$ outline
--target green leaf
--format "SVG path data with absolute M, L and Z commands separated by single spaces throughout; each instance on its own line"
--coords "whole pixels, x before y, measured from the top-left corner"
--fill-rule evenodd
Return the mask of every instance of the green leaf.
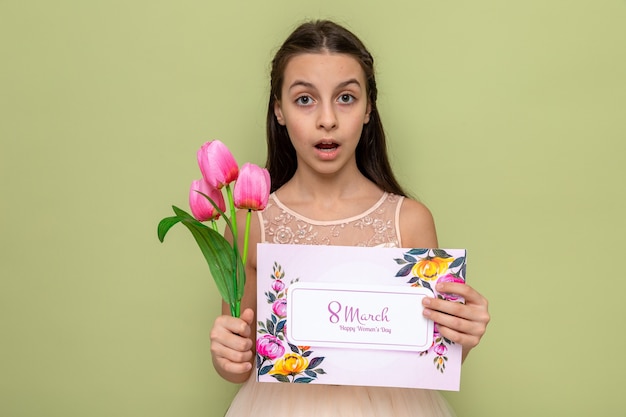
M 230 304 L 242 298 L 237 298 L 239 292 L 243 292 L 243 288 L 235 291 L 234 284 L 232 279 L 234 271 L 233 264 L 234 254 L 232 246 L 222 235 L 198 221 L 183 210 L 173 205 L 174 211 L 177 215 L 181 223 L 189 229 L 196 241 L 208 264 L 217 287 L 224 301 Z
M 288 376 L 273 374 L 271 376 L 273 377 L 280 382 L 286 383 L 290 383 L 290 380 L 286 377 Z
M 260 375 L 264 375 L 268 373 L 272 370 L 273 366 L 274 365 L 269 365 L 260 369 L 259 374 Z
M 457 258 L 451 263 L 449 267 L 450 269 L 455 268 L 462 265 L 465 261 L 465 257 L 462 256 L 462 257 Z
M 311 360 L 307 368 L 307 369 L 311 369 L 316 367 L 320 365 L 325 358 L 326 357 L 316 357 L 312 359 Z
M 192 216 L 188 213 L 181 209 L 175 206 L 172 206 L 173 209 L 176 215 L 180 217 L 182 221 L 182 219 L 191 219 L 195 221 L 199 224 L 203 226 L 205 226 L 203 224 L 199 222 Z
M 411 263 L 404 266 L 396 273 L 395 277 L 401 277 L 409 275 L 412 269 L 415 264 L 413 263 Z
M 159 240 L 163 243 L 165 236 L 171 227 L 181 221 L 181 220 L 178 216 L 174 216 L 172 217 L 168 217 L 163 219 L 159 222 L 157 231 Z
M 418 260 L 414 257 L 409 255 L 410 254 L 406 254 L 405 253 L 404 258 L 407 262 L 414 263 L 418 262 L 416 261 Z
M 442 258 L 444 259 L 451 258 L 452 256 L 442 249 L 434 249 L 433 252 L 434 253 L 436 257 Z
M 235 261 L 236 274 L 233 270 L 234 277 L 233 281 L 235 286 L 234 288 L 235 292 L 234 297 L 230 303 L 232 310 L 234 300 L 238 303 L 243 297 L 246 277 L 245 268 L 237 243 L 237 230 L 234 224 L 235 219 L 230 219 L 209 196 L 199 191 L 196 191 L 206 198 L 220 214 L 226 223 L 233 237 L 235 243 L 231 247 L 234 255 L 233 258 Z M 230 199 L 230 189 L 227 184 L 227 189 L 231 205 L 231 209 L 234 210 L 232 206 L 232 199 Z
M 277 325 L 276 324 L 275 332 L 277 333 L 284 332 L 284 328 L 286 324 L 286 319 L 282 319 L 284 320 L 279 321 Z

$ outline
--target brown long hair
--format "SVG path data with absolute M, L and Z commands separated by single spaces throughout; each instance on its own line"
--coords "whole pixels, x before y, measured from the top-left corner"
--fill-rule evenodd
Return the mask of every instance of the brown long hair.
M 305 53 L 319 53 L 325 51 L 350 55 L 359 62 L 365 74 L 368 98 L 371 109 L 369 122 L 365 124 L 355 152 L 358 170 L 366 177 L 385 191 L 405 196 L 406 194 L 395 178 L 388 160 L 385 132 L 376 106 L 377 90 L 374 72 L 374 59 L 360 40 L 347 29 L 331 21 L 319 20 L 305 23 L 296 28 L 286 40 L 277 52 L 272 62 L 270 92 L 267 114 L 267 158 L 266 165 L 271 177 L 271 192 L 275 191 L 292 178 L 297 168 L 296 152 L 290 140 L 286 127 L 279 124 L 274 113 L 275 103 L 280 100 L 285 68 L 292 57 Z

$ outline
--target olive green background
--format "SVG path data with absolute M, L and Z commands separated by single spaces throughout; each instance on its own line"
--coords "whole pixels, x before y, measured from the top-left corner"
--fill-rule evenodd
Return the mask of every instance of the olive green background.
M 624 416 L 624 332 L 626 172 L 626 0 L 433 1 L 212 1 L 84 0 L 32 1 L 0 0 L 0 416 L 222 416 L 237 388 L 220 380 L 210 364 L 209 330 L 219 310 L 219 297 L 191 235 L 183 227 L 173 229 L 163 245 L 156 240 L 156 222 L 170 214 L 172 203 L 187 209 L 187 186 L 200 175 L 195 160 L 196 149 L 206 140 L 219 138 L 230 146 L 239 162 L 265 163 L 264 122 L 270 58 L 296 24 L 307 18 L 330 17 L 350 27 L 365 41 L 377 59 L 381 112 L 389 135 L 392 163 L 403 184 L 433 210 L 442 246 L 469 249 L 468 281 L 488 297 L 493 318 L 486 336 L 464 365 L 461 392 L 445 394 L 460 416 Z

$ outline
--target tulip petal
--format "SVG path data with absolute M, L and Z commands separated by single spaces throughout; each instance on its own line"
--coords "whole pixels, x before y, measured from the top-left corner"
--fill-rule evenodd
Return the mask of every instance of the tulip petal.
M 198 165 L 206 182 L 215 188 L 220 189 L 225 185 L 229 184 L 237 179 L 239 173 L 239 169 L 234 157 L 225 144 L 218 140 L 215 140 L 204 143 L 197 153 Z
M 200 180 L 194 180 L 191 185 L 189 196 L 189 203 L 193 216 L 200 221 L 214 220 L 220 217 L 220 212 L 214 207 L 214 203 L 223 213 L 225 210 L 225 203 L 223 195 L 221 191 L 212 187 L 205 181 L 202 179 Z M 209 199 L 213 201 L 213 205 L 209 200 Z
M 267 206 L 270 190 L 270 177 L 268 171 L 254 164 L 249 163 L 245 163 L 240 170 L 239 176 L 235 185 L 233 195 L 235 206 L 240 209 L 257 210 L 262 210 Z

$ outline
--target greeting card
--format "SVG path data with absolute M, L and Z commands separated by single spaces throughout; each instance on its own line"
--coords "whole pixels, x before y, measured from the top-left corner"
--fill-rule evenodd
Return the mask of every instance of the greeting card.
M 460 249 L 384 248 L 259 244 L 257 250 L 257 340 L 256 375 L 259 382 L 381 386 L 450 390 L 459 390 L 462 348 L 439 334 L 435 323 L 423 317 L 423 297 L 436 297 L 458 302 L 465 301 L 452 294 L 438 293 L 434 286 L 439 281 L 465 282 L 466 250 Z

